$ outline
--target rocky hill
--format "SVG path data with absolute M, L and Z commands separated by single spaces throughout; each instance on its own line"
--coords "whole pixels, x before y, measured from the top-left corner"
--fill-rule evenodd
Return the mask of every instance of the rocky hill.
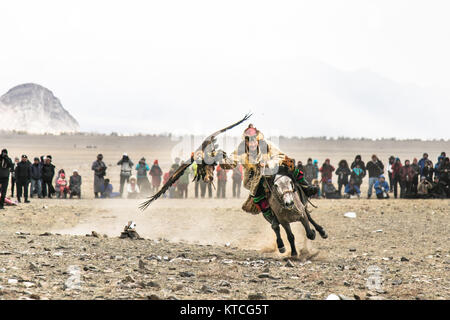
M 62 132 L 75 132 L 79 130 L 79 125 L 77 121 L 62 105 L 59 99 L 48 89 L 37 84 L 28 83 L 19 85 L 9 90 L 7 93 L 0 97 L 0 130 L 12 131 L 13 130 L 37 134 L 48 133 L 58 134 Z

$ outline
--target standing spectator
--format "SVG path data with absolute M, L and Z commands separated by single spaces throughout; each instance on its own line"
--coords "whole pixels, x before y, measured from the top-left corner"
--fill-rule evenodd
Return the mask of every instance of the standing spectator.
M 140 162 L 136 165 L 137 177 L 137 183 L 142 193 L 150 193 L 151 189 L 149 180 L 147 175 L 150 170 L 150 168 L 146 162 L 146 160 L 143 156 L 139 161 Z
M 173 171 L 174 172 L 180 167 L 180 163 L 181 159 L 178 157 L 176 157 L 173 164 L 172 164 L 171 168 Z
M 43 197 L 49 196 L 47 197 L 52 199 L 52 195 L 55 194 L 55 190 L 52 184 L 52 181 L 55 174 L 55 166 L 51 163 L 53 158 L 49 155 L 44 158 L 45 157 L 41 157 L 41 162 L 43 162 L 42 169 L 42 193 Z
M 99 198 L 99 193 L 102 193 L 102 190 L 106 190 L 104 189 L 108 186 L 105 186 L 105 180 L 104 178 L 106 174 L 107 167 L 105 163 L 103 161 L 103 157 L 102 153 L 97 155 L 97 160 L 93 162 L 91 169 L 94 171 L 94 192 L 95 198 Z M 108 182 L 109 184 L 109 180 L 108 178 Z
M 1 151 L 0 158 L 0 209 L 4 209 L 5 198 L 6 196 L 10 173 L 14 170 L 14 165 L 11 160 L 8 156 L 8 152 L 6 148 Z
M 16 167 L 20 160 L 18 157 L 15 157 L 12 171 L 11 176 L 11 198 L 15 197 L 14 196 L 14 189 L 16 186 L 16 182 L 15 171 Z
M 163 178 L 163 185 L 165 185 L 168 181 L 169 180 L 172 173 L 173 172 L 169 170 L 168 172 L 164 173 Z M 173 187 L 177 185 L 176 184 L 175 182 L 174 185 L 172 185 L 169 189 L 169 195 L 170 197 L 171 189 L 171 188 L 175 188 Z M 166 198 L 167 196 L 167 195 L 165 192 L 163 195 L 163 198 Z
M 401 189 L 401 173 L 402 165 L 400 159 L 397 157 L 395 160 L 394 164 L 392 166 L 392 171 L 394 187 L 393 189 L 394 193 L 394 197 L 397 198 L 398 192 L 398 186 L 400 186 L 400 191 Z
M 374 154 L 369 162 L 367 163 L 366 168 L 369 174 L 369 182 L 368 197 L 370 200 L 372 193 L 372 189 L 374 185 L 379 179 L 380 175 L 382 175 L 384 171 L 384 167 L 383 163 L 379 160 L 377 156 Z
M 73 174 L 70 178 L 69 180 L 70 186 L 69 184 L 70 194 L 70 198 L 73 198 L 73 196 L 78 196 L 79 199 L 81 199 L 81 189 L 82 179 L 78 172 L 79 171 L 75 169 L 74 171 L 73 169 Z
M 188 198 L 188 189 L 190 172 L 189 170 L 185 170 L 183 174 L 179 179 L 177 185 L 178 194 L 180 198 L 184 198 L 182 197 Z M 181 162 L 181 165 L 183 165 L 183 162 Z
M 421 170 L 420 165 L 419 167 L 417 158 L 414 158 L 412 163 L 411 166 L 414 171 L 415 174 L 414 174 L 412 182 L 412 192 L 415 196 L 417 193 L 417 189 L 419 181 L 419 178 Z
M 332 173 L 335 169 L 330 163 L 330 159 L 327 158 L 320 169 L 318 170 L 321 172 L 322 192 L 323 193 L 325 193 L 324 190 L 325 185 L 327 184 L 328 180 L 332 180 Z
M 235 198 L 240 198 L 240 192 L 242 183 L 243 175 L 243 168 L 241 164 L 239 164 L 233 169 L 232 174 L 232 178 L 233 182 L 232 186 L 233 196 Z
M 412 193 L 412 186 L 413 180 L 415 173 L 413 169 L 410 164 L 410 160 L 405 160 L 404 165 L 401 169 L 400 172 L 401 184 L 401 188 L 400 197 L 403 198 L 407 198 L 411 197 Z
M 317 166 L 314 165 L 311 158 L 308 158 L 307 163 L 304 167 L 304 174 L 305 180 L 309 183 L 307 184 L 312 184 L 312 180 L 317 178 L 317 170 L 318 172 Z
M 21 198 L 23 193 L 25 203 L 29 203 L 28 196 L 28 188 L 31 177 L 31 164 L 26 155 L 22 155 L 21 160 L 17 165 L 15 169 L 15 173 L 17 190 L 17 199 L 20 204 Z
M 342 195 L 342 187 L 344 187 L 344 192 L 345 190 L 345 186 L 348 184 L 349 180 L 348 180 L 351 173 L 349 166 L 347 161 L 343 159 L 339 162 L 338 167 L 335 173 L 338 177 L 338 191 L 339 195 Z
M 314 172 L 314 177 L 312 178 L 317 179 L 318 179 L 319 171 L 318 162 L 319 161 L 315 159 L 313 162 L 313 166 L 314 166 L 316 170 Z
M 450 185 L 450 162 L 448 157 L 445 157 L 439 169 L 439 179 L 440 181 L 445 183 L 447 186 Z
M 67 194 L 69 191 L 69 186 L 65 176 L 65 172 L 61 172 L 57 181 L 57 184 L 58 198 L 62 198 L 66 199 L 67 198 Z
M 387 169 L 389 181 L 390 191 L 391 193 L 393 190 L 393 176 L 392 167 L 395 161 L 395 157 L 394 156 L 390 156 L 388 161 L 388 165 Z
M 351 174 L 350 179 L 354 181 L 352 182 L 359 187 L 358 188 L 359 190 L 362 183 L 362 180 L 364 176 L 364 172 L 363 169 L 360 168 L 360 164 L 358 163 L 352 170 Z
M 206 189 L 208 189 L 208 197 L 211 198 L 212 198 L 212 182 L 210 183 L 205 182 L 203 179 L 200 179 L 200 184 L 201 198 L 204 198 L 206 194 Z
M 438 160 L 436 164 L 435 165 L 434 170 L 435 176 L 439 178 L 440 176 L 440 167 L 443 163 L 443 161 L 445 157 L 441 154 L 438 158 Z
M 420 168 L 420 175 L 422 175 L 422 173 L 427 161 L 428 161 L 428 157 L 429 157 L 428 153 L 423 153 L 423 157 L 419 160 L 418 165 Z
M 153 164 L 150 170 L 150 173 L 149 173 L 152 178 L 152 192 L 155 193 L 157 192 L 161 183 L 162 171 L 160 167 L 157 159 L 155 159 Z
M 122 157 L 123 158 L 119 160 L 117 164 L 121 166 L 120 177 L 120 185 L 119 192 L 122 197 L 125 182 L 129 183 L 129 178 L 131 177 L 133 165 L 134 165 L 132 161 L 125 152 Z
M 297 164 L 297 168 L 301 171 L 303 172 L 304 171 L 304 167 L 302 163 L 302 161 L 298 161 Z
M 350 178 L 350 180 L 348 184 L 346 185 L 345 190 L 344 197 L 348 199 L 348 198 L 357 196 L 356 197 L 360 198 L 360 194 L 361 194 L 359 187 L 355 182 L 356 181 L 352 178 Z M 363 169 L 358 168 L 361 170 Z M 359 163 L 358 166 L 359 168 Z
M 385 180 L 385 179 L 384 175 L 380 175 L 380 176 L 374 185 L 375 192 L 378 199 L 388 199 L 389 197 L 389 193 L 390 189 L 388 184 Z
M 366 169 L 365 164 L 361 159 L 361 155 L 357 155 L 355 158 L 354 162 L 351 165 L 351 169 L 355 168 L 358 163 L 359 165 L 359 166 L 363 171 L 364 172 L 363 177 L 366 175 Z
M 425 165 L 422 171 L 422 177 L 425 177 L 427 181 L 432 182 L 433 180 L 433 174 L 434 170 L 433 165 L 431 161 L 432 160 L 427 160 Z
M 217 198 L 226 198 L 226 192 L 227 174 L 227 170 L 224 169 L 219 166 L 221 165 L 219 165 L 216 170 L 217 180 L 218 185 L 217 190 Z
M 33 163 L 31 167 L 31 181 L 30 194 L 30 198 L 33 198 L 33 194 L 36 193 L 38 197 L 38 198 L 42 198 L 42 167 L 43 165 L 38 157 L 35 157 Z

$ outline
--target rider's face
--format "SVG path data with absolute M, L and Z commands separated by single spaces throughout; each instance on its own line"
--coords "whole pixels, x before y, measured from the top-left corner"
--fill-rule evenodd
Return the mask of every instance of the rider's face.
M 254 151 L 256 150 L 258 145 L 258 141 L 254 138 L 250 138 L 248 142 L 247 143 L 250 151 Z

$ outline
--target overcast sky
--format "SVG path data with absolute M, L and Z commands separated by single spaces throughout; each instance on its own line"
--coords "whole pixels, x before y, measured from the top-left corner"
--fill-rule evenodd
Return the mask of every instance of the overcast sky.
M 254 113 L 252 122 L 268 135 L 279 134 L 290 136 L 321 136 L 450 138 L 449 122 L 450 116 L 450 34 L 450 1 L 260 1 L 167 1 L 30 1 L 0 1 L 0 94 L 21 83 L 34 82 L 47 87 L 60 99 L 66 109 L 78 120 L 83 131 L 135 133 L 140 132 L 208 133 L 241 118 L 248 110 Z

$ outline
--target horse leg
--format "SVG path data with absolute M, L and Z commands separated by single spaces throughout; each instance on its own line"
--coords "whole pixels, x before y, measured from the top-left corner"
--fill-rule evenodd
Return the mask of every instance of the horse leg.
M 278 220 L 275 215 L 272 214 L 272 218 L 270 218 L 264 215 L 264 217 L 270 224 L 276 235 L 276 240 L 278 249 L 280 253 L 284 253 L 286 251 L 283 241 L 281 237 L 279 224 Z
M 308 219 L 303 217 L 300 220 L 304 227 L 306 232 L 307 238 L 311 240 L 314 240 L 316 235 L 315 230 L 311 229 L 309 223 Z
M 314 227 L 319 233 L 322 238 L 324 239 L 328 238 L 328 236 L 326 232 L 323 228 L 323 227 L 316 223 L 312 218 L 309 211 L 306 208 L 305 210 L 306 214 L 308 219 Z
M 293 256 L 294 257 L 298 255 L 295 245 L 295 238 L 290 226 L 290 224 L 284 224 L 282 225 L 286 232 L 288 240 L 290 244 L 291 250 L 291 256 Z

